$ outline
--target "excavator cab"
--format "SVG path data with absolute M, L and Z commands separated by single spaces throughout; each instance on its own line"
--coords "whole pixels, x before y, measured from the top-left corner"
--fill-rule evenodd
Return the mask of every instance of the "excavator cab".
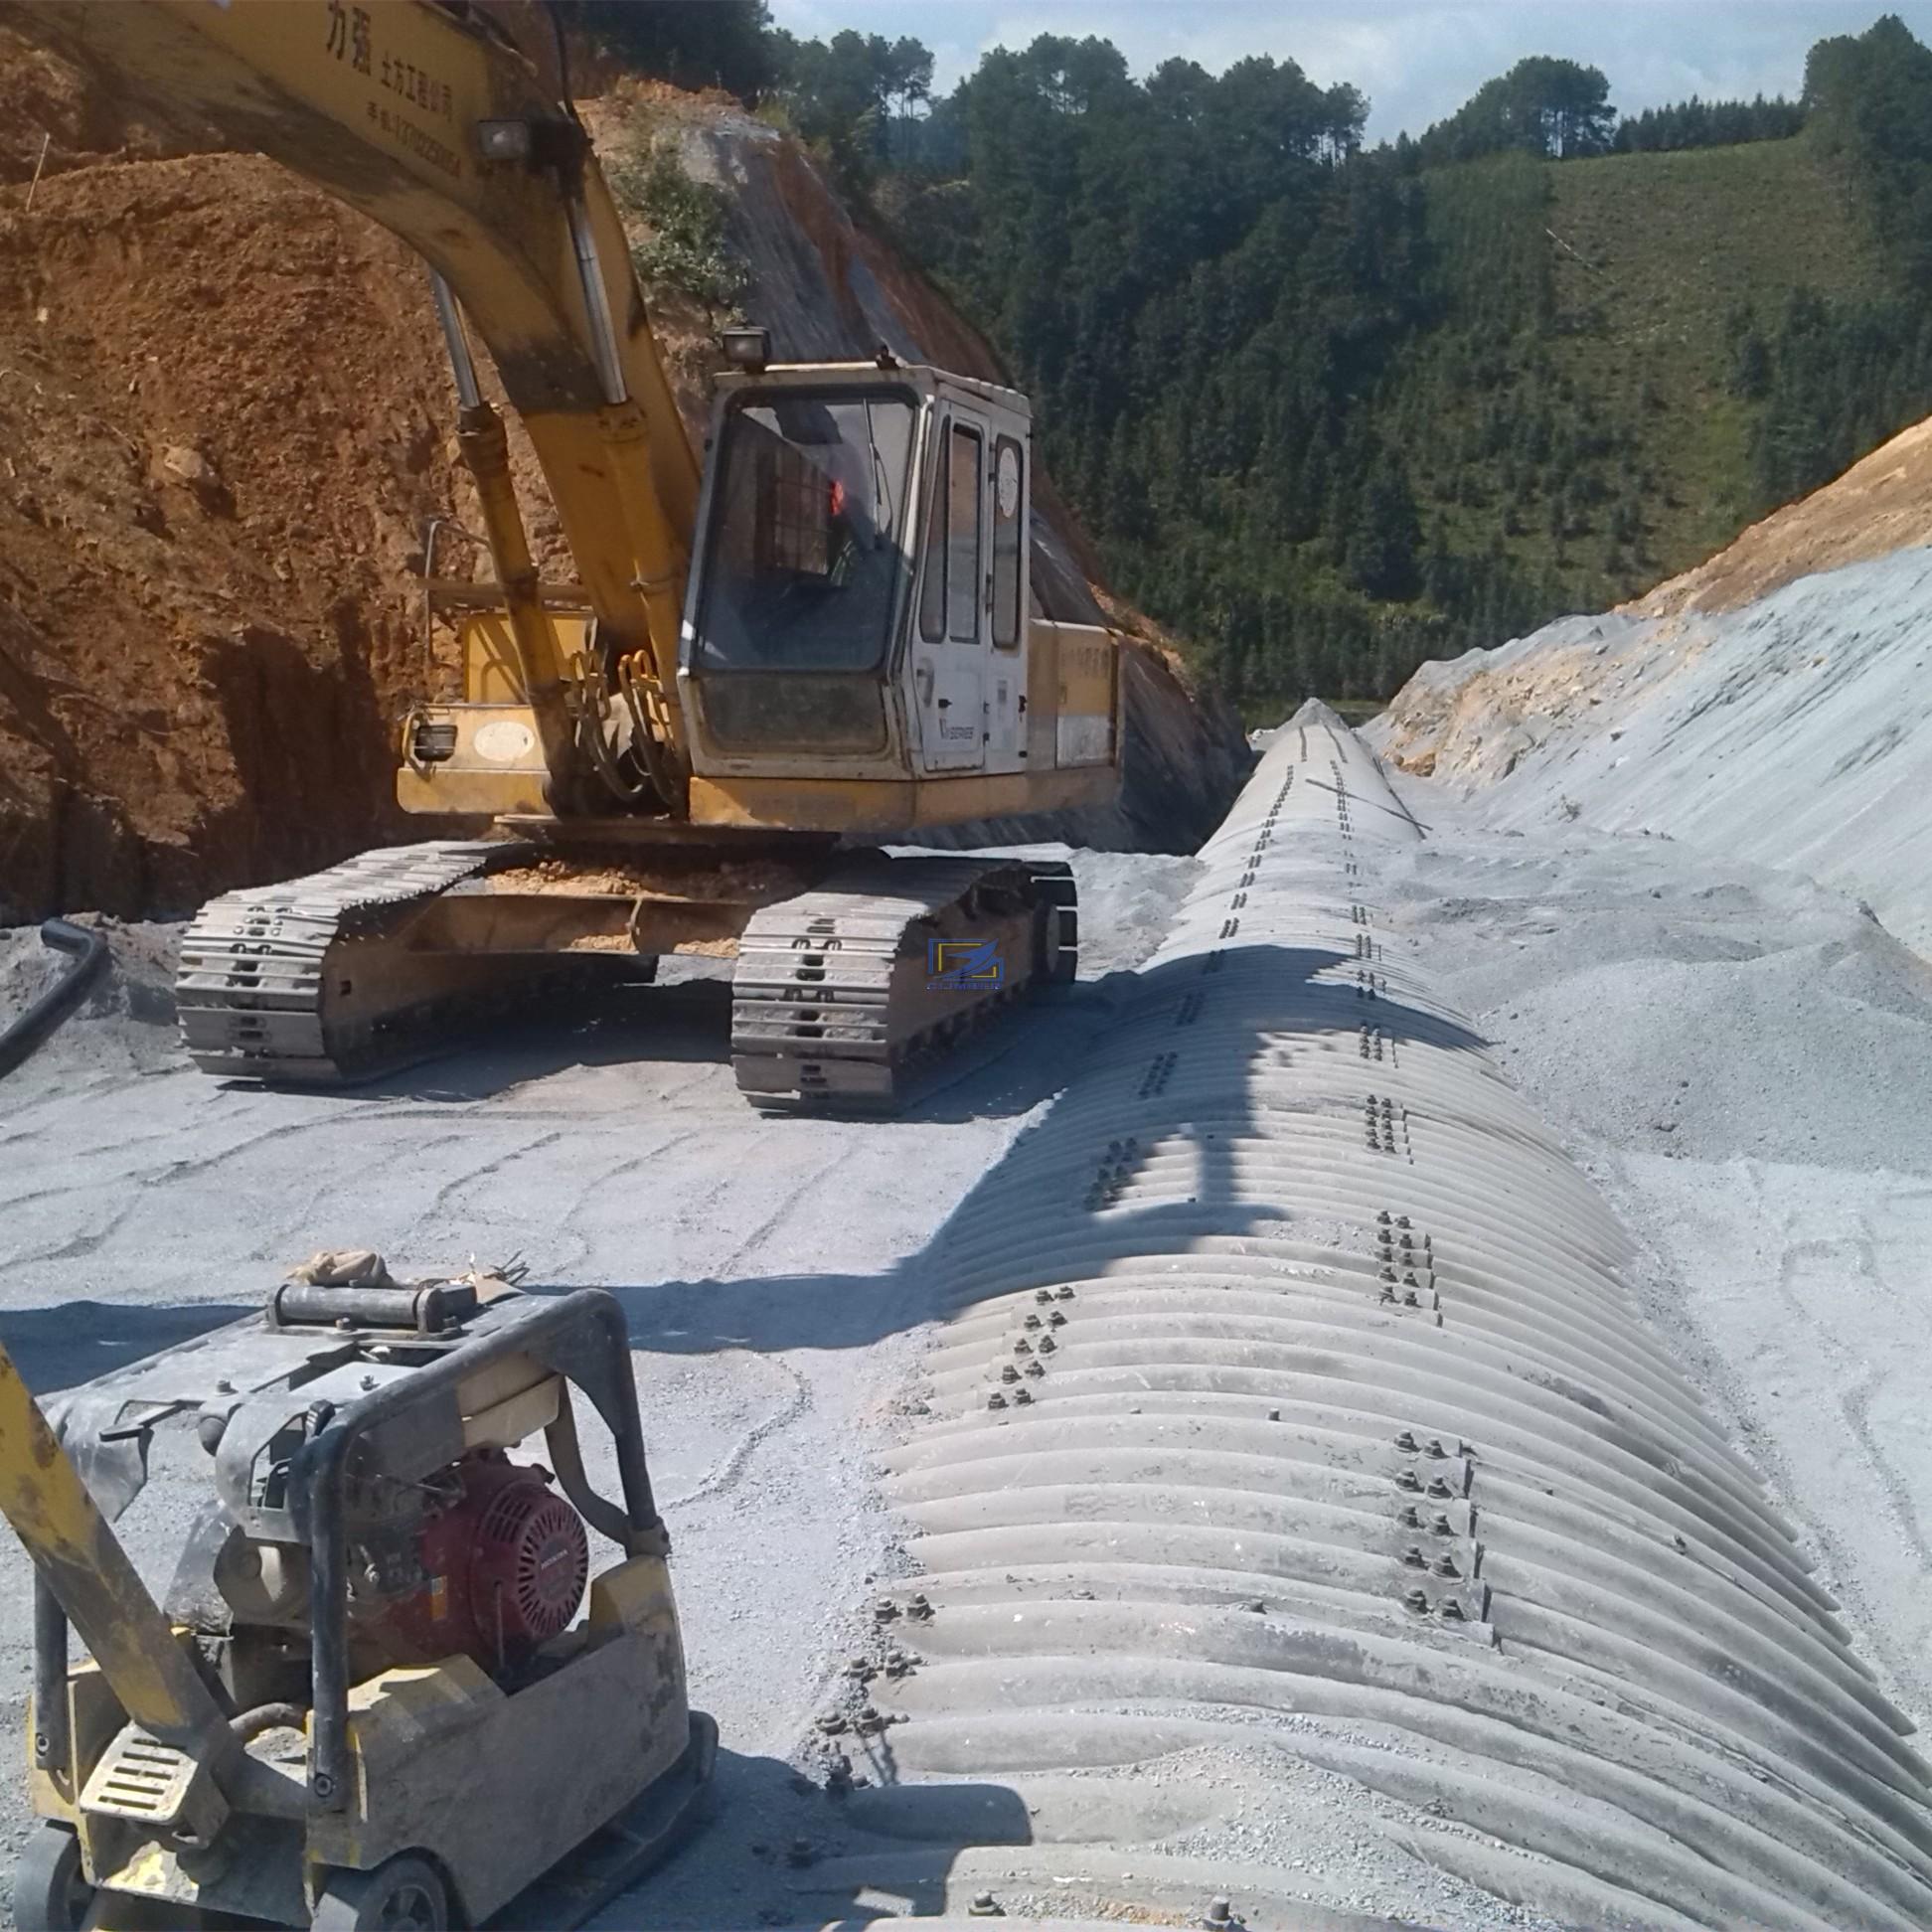
M 1017 395 L 944 399 L 933 371 L 806 369 L 756 378 L 727 378 L 720 398 L 680 665 L 698 724 L 693 764 L 721 772 L 801 760 L 801 766 L 914 773 L 983 768 L 991 734 L 978 703 L 989 646 L 990 491 L 984 456 L 993 411 L 1015 477 L 1009 517 L 1011 593 L 1024 594 L 1025 558 L 1018 540 L 1029 417 Z M 1015 657 L 1004 686 L 1016 715 L 1025 650 L 1015 612 L 1001 648 Z
M 1113 651 L 1080 655 L 1086 626 L 1056 624 L 1037 613 L 1031 591 L 1031 409 L 1018 392 L 882 356 L 877 364 L 816 364 L 730 372 L 720 378 L 680 651 L 680 696 L 690 724 L 693 819 L 698 822 L 784 822 L 828 831 L 881 833 L 1011 809 L 1019 791 L 1060 779 L 1065 803 L 1110 791 L 1115 757 Z

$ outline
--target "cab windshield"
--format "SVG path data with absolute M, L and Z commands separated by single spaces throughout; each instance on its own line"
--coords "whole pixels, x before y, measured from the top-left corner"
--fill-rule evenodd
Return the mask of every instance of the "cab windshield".
M 898 595 L 915 408 L 907 392 L 880 391 L 861 394 L 751 394 L 727 411 L 715 459 L 718 467 L 695 628 L 694 663 L 700 670 L 871 671 L 886 654 Z

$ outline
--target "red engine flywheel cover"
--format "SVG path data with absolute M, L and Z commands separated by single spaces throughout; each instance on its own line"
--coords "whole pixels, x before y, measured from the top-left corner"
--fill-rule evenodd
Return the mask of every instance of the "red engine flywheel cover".
M 464 1509 L 474 1525 L 468 1591 L 472 1624 L 486 1647 L 513 1659 L 565 1630 L 575 1613 L 588 1581 L 589 1555 L 586 1531 L 577 1513 L 536 1469 L 503 1463 L 485 1465 L 470 1475 Z

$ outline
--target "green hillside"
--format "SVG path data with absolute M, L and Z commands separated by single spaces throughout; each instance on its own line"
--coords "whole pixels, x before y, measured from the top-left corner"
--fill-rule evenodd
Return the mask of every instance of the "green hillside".
M 1366 98 L 1352 85 L 1317 86 L 1293 62 L 1249 57 L 1214 75 L 1179 58 L 1140 78 L 1108 41 L 1042 35 L 1021 52 L 998 47 L 944 100 L 928 98 L 932 57 L 916 42 L 846 33 L 809 43 L 758 28 L 759 0 L 736 0 L 760 107 L 812 144 L 844 187 L 983 329 L 1033 400 L 1042 448 L 1120 589 L 1197 647 L 1237 699 L 1267 711 L 1308 692 L 1356 700 L 1390 693 L 1420 659 L 1494 643 L 1564 611 L 1603 608 L 1702 559 L 1767 510 L 1817 487 L 1932 405 L 1932 56 L 1894 16 L 1812 48 L 1799 99 L 1678 102 L 1620 118 L 1607 76 L 1571 61 L 1529 56 L 1417 139 L 1365 147 Z
M 1806 136 L 1736 147 L 1608 156 L 1555 165 L 1516 154 L 1425 171 L 1421 183 L 1437 278 L 1435 315 L 1371 406 L 1403 445 L 1421 509 L 1452 553 L 1495 544 L 1543 607 L 1601 607 L 1703 559 L 1767 507 L 1754 470 L 1753 432 L 1765 404 L 1737 393 L 1739 322 L 1782 314 L 1795 289 L 1810 288 L 1848 309 L 1883 298 L 1885 286 L 1876 240 L 1842 171 Z
M 1776 316 L 1796 286 L 1810 286 L 1837 303 L 1862 304 L 1886 293 L 1875 238 L 1843 173 L 1821 156 L 1815 139 L 1803 137 L 1746 146 L 1581 160 L 1550 171 L 1553 294 L 1551 328 L 1555 366 L 1587 394 L 1605 399 L 1631 424 L 1636 463 L 1660 477 L 1663 498 L 1646 521 L 1655 567 L 1670 575 L 1722 547 L 1762 506 L 1751 475 L 1751 407 L 1731 387 L 1736 357 L 1729 330 L 1741 311 Z

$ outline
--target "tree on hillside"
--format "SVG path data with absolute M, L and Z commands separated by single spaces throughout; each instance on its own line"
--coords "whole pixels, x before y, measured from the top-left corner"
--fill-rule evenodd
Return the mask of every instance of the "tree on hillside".
M 1367 596 L 1379 600 L 1400 600 L 1413 596 L 1421 585 L 1418 559 L 1422 539 L 1417 508 L 1405 475 L 1394 459 L 1384 456 L 1377 464 L 1363 491 L 1347 542 L 1346 568 L 1350 582 Z
M 637 71 L 690 89 L 719 86 L 747 101 L 769 85 L 773 78 L 773 40 L 766 0 L 573 0 L 572 13 L 592 39 L 602 42 L 619 59 Z
M 1609 152 L 1618 118 L 1608 99 L 1609 83 L 1600 70 L 1559 58 L 1527 57 L 1505 75 L 1486 82 L 1452 117 L 1429 128 L 1416 145 L 1419 159 L 1431 165 L 1517 149 L 1560 160 Z
M 776 98 L 784 105 L 799 136 L 823 151 L 844 189 L 864 194 L 881 165 L 894 158 L 904 145 L 894 135 L 929 99 L 934 56 L 920 42 L 905 36 L 893 41 L 845 29 L 826 42 L 801 41 L 780 29 L 769 36 Z
M 1805 123 L 1805 106 L 1780 96 L 1768 99 L 1761 93 L 1748 102 L 1740 100 L 1705 101 L 1694 95 L 1686 101 L 1646 109 L 1619 122 L 1613 145 L 1617 152 L 1671 151 L 1789 138 L 1799 134 Z
M 1803 101 L 1825 147 L 1844 161 L 1871 203 L 1883 242 L 1894 251 L 1905 276 L 1918 287 L 1932 286 L 1932 55 L 1894 15 L 1886 15 L 1860 36 L 1842 36 L 1817 43 L 1807 61 Z

